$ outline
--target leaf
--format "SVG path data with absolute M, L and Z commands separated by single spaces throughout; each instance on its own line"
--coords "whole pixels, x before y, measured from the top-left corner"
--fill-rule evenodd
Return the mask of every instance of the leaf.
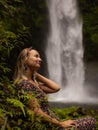
M 25 117 L 26 113 L 25 115 L 24 104 L 23 103 L 16 99 L 10 98 L 12 99 L 7 98 L 7 102 L 11 103 L 12 104 L 16 107 L 22 108 L 21 109 Z
M 34 122 L 34 114 L 33 110 L 27 109 L 27 112 L 32 122 Z

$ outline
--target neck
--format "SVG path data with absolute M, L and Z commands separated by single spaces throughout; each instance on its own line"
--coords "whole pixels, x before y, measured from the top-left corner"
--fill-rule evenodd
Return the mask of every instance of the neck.
M 32 78 L 34 74 L 34 70 L 31 70 L 29 69 L 25 71 L 25 76 L 26 76 L 28 80 L 32 80 Z

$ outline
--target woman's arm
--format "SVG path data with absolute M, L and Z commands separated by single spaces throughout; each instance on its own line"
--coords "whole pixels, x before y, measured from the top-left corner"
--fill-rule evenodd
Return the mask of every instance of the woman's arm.
M 60 90 L 60 86 L 58 84 L 51 80 L 37 73 L 36 74 L 36 78 L 42 83 L 39 83 L 39 86 L 42 90 L 43 88 L 43 92 L 44 91 L 47 93 L 52 93 L 56 92 Z
M 31 99 L 30 102 L 30 106 L 29 106 L 31 110 L 33 110 L 34 111 L 36 116 L 41 117 L 39 118 L 43 121 L 50 122 L 60 127 L 68 128 L 74 125 L 74 121 L 70 120 L 64 121 L 59 121 L 55 118 L 50 117 L 47 113 L 43 112 L 42 109 L 41 109 L 37 99 L 35 98 L 36 99 Z M 32 108 L 32 106 L 33 106 L 33 107 Z

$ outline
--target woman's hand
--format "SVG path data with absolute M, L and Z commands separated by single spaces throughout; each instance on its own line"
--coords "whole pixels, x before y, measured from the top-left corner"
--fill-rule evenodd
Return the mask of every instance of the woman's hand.
M 54 93 L 60 90 L 60 86 L 58 84 L 51 80 L 43 76 L 36 72 L 36 74 L 35 72 L 36 78 L 39 82 L 39 86 L 44 92 L 49 93 Z
M 65 128 L 69 128 L 76 125 L 75 121 L 73 120 L 68 120 L 60 122 L 61 126 L 61 127 Z

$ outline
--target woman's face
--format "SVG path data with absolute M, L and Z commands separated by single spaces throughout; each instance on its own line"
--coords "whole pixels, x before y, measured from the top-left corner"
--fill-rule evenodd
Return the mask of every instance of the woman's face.
M 40 63 L 41 65 L 42 59 L 40 57 L 39 53 L 35 50 L 31 50 L 29 53 L 28 60 L 27 58 L 27 63 L 30 68 L 30 69 L 37 70 L 40 68 Z

